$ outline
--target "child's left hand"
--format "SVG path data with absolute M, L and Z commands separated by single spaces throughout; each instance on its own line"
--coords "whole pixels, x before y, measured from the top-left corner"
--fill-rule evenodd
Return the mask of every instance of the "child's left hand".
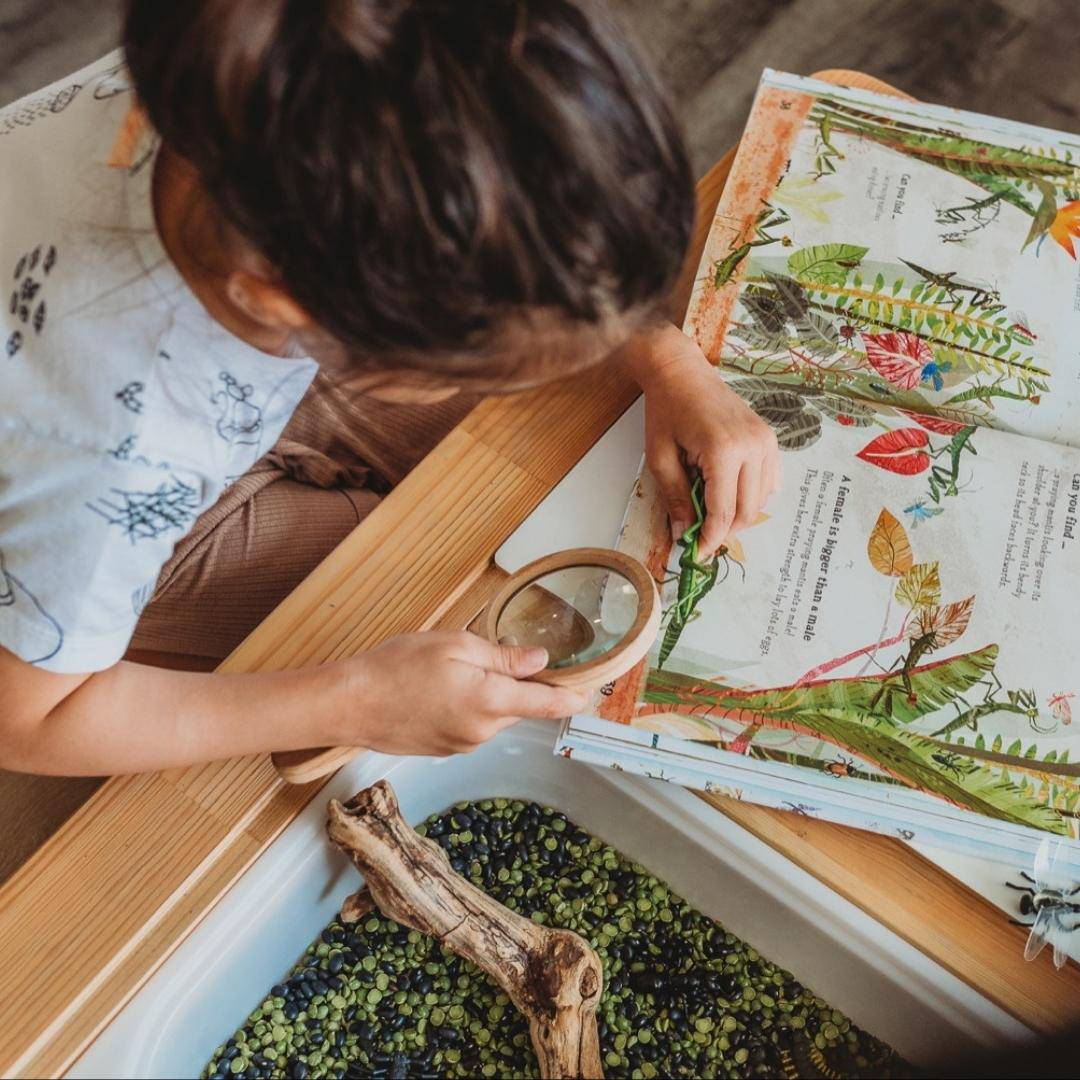
M 699 538 L 699 557 L 708 559 L 729 535 L 754 523 L 768 498 L 779 487 L 780 467 L 777 440 L 771 427 L 761 419 L 719 377 L 696 344 L 672 325 L 640 335 L 625 347 L 621 356 L 646 395 L 646 460 L 665 498 L 674 538 L 678 539 L 695 519 L 690 500 L 690 469 L 698 468 L 705 480 L 706 520 Z

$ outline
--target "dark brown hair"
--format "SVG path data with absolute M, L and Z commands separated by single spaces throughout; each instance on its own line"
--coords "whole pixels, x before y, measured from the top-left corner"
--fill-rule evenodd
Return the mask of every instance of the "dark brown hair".
M 274 269 L 283 284 L 326 333 L 347 349 L 360 369 L 408 368 L 460 375 L 497 374 L 508 325 L 553 324 L 564 332 L 654 314 L 674 284 L 687 246 L 695 205 L 687 154 L 663 92 L 604 6 L 586 0 L 129 0 L 124 41 L 139 97 L 165 143 L 192 163 L 218 212 Z

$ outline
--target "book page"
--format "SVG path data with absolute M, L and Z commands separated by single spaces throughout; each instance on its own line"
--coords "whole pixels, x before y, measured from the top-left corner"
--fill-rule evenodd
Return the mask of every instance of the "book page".
M 769 766 L 794 767 L 841 793 L 847 781 L 873 782 L 885 801 L 893 790 L 999 821 L 1075 837 L 1080 801 L 1080 727 L 1071 723 L 1080 688 L 1074 636 L 1080 556 L 1080 451 L 972 426 L 940 430 L 943 420 L 877 419 L 871 426 L 833 426 L 819 442 L 787 458 L 783 490 L 771 500 L 766 518 L 730 542 L 715 562 L 697 562 L 689 546 L 673 546 L 658 492 L 645 472 L 630 504 L 619 547 L 639 558 L 662 580 L 665 617 L 661 637 L 646 662 L 599 698 L 598 716 Z
M 1076 250 L 1080 240 L 1080 139 L 1056 132 L 766 71 L 715 219 L 685 327 L 775 430 L 783 448 L 801 448 L 821 437 L 821 431 L 871 407 L 928 413 L 962 425 L 987 426 L 1071 445 L 1080 445 L 1080 283 Z M 762 379 L 814 395 L 798 416 L 770 400 Z

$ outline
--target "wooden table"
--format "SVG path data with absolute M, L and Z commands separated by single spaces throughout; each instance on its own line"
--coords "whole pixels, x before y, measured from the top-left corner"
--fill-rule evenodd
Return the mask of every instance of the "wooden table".
M 44 1076 L 62 1073 L 322 785 L 287 786 L 263 756 L 208 765 L 109 780 L 0 891 L 0 1002 L 0 1075 Z M 465 626 L 481 608 L 498 577 L 490 559 L 501 543 L 632 402 L 637 389 L 616 371 L 598 370 L 564 384 L 482 404 L 309 576 L 221 666 L 223 673 L 293 668 L 354 654 L 397 633 L 435 626 Z M 1005 922 L 1000 911 L 897 841 L 807 818 L 710 797 L 719 812 L 725 813 L 1037 1031 L 1052 1032 L 1080 1023 L 1080 967 L 1055 972 L 1046 953 L 1032 964 L 1021 959 L 1026 932 Z M 729 154 L 699 183 L 700 216 L 690 261 L 673 306 L 681 314 L 711 217 L 730 166 Z

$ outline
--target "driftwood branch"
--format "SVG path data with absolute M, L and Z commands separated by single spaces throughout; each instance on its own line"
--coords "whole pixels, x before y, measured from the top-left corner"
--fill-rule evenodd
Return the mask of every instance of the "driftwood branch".
M 443 849 L 417 834 L 403 819 L 391 785 L 382 780 L 344 803 L 331 799 L 327 827 L 330 839 L 349 855 L 366 880 L 366 889 L 348 899 L 343 913 L 357 919 L 372 900 L 385 916 L 435 938 L 457 954 L 475 963 L 502 987 L 516 1007 L 527 1018 L 542 1077 L 602 1078 L 596 1011 L 602 992 L 602 967 L 595 953 L 582 938 L 570 931 L 549 929 L 514 913 L 454 872 Z

